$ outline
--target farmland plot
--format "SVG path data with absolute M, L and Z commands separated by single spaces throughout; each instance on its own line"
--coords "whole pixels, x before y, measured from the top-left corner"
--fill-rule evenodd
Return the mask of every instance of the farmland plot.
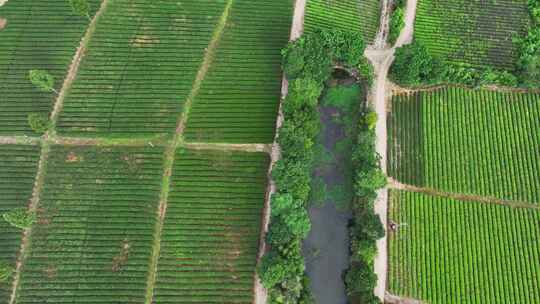
M 307 33 L 311 32 L 315 29 L 338 29 L 357 32 L 361 32 L 367 42 L 373 41 L 379 26 L 379 22 L 381 6 L 380 0 L 307 0 L 305 19 L 305 30 Z
M 0 146 L 0 215 L 16 208 L 27 208 L 31 197 L 38 164 L 40 148 L 37 146 L 26 146 L 11 145 L 7 146 Z M 7 265 L 15 269 L 17 255 L 19 251 L 22 234 L 22 230 L 11 226 L 0 217 L 0 265 Z M 12 280 L 9 279 L 4 282 L 0 282 L 0 303 L 8 303 L 11 291 L 12 284 Z
M 473 90 L 451 87 L 436 90 L 432 92 L 417 92 L 410 95 L 395 95 L 392 104 L 392 114 L 389 118 L 389 138 L 392 142 L 389 146 L 389 174 L 402 182 L 422 186 L 426 186 L 446 191 L 496 197 L 502 199 L 540 203 L 540 94 L 532 93 L 515 93 L 495 92 L 487 90 Z
M 152 252 L 153 238 L 163 170 L 163 149 L 74 147 L 53 146 L 50 154 L 38 214 L 38 223 L 32 228 L 30 253 L 23 267 L 17 303 L 78 303 L 83 302 L 106 303 L 144 303 L 147 280 L 148 266 Z
M 280 51 L 287 43 L 291 24 L 293 0 L 260 1 L 246 0 L 235 0 L 211 65 L 191 108 L 185 136 L 188 141 L 243 143 L 268 143 L 273 141 L 275 130 L 275 124 L 280 99 L 281 81 L 281 56 Z
M 50 0 L 46 1 L 24 0 L 9 1 L 0 8 L 0 17 L 6 20 L 5 27 L 0 30 L 0 135 L 34 135 L 28 124 L 27 117 L 29 113 L 37 113 L 48 116 L 56 95 L 51 92 L 41 92 L 32 85 L 28 79 L 29 69 L 40 69 L 48 71 L 55 79 L 55 90 L 60 89 L 80 41 L 84 34 L 89 21 L 86 17 L 82 17 L 74 14 L 67 0 Z M 97 0 L 90 0 L 91 15 L 97 10 L 101 1 Z
M 499 0 L 495 1 L 477 0 L 419 0 L 418 5 L 415 24 L 415 39 L 425 45 L 431 54 L 438 56 L 452 63 L 464 64 L 476 67 L 493 67 L 501 69 L 513 70 L 517 57 L 517 47 L 511 39 L 515 36 L 523 36 L 526 32 L 526 26 L 529 21 L 529 17 L 526 0 Z
M 257 153 L 225 153 L 184 150 L 177 154 L 178 158 L 174 166 L 166 216 L 164 224 L 154 299 L 155 303 L 253 303 L 253 280 L 257 255 L 261 216 L 264 203 L 269 160 L 267 154 Z
M 225 7 L 225 1 L 203 0 L 171 1 L 116 0 L 111 2 L 99 22 L 77 76 L 67 97 L 58 124 L 58 133 L 70 136 L 148 136 L 173 132 L 184 102 L 190 91 L 215 27 Z
M 417 193 L 392 191 L 389 219 L 399 224 L 399 228 L 389 234 L 389 289 L 392 294 L 419 299 L 431 303 L 540 303 L 540 282 L 537 277 L 540 272 L 540 231 L 538 227 L 540 212 L 535 209 L 517 209 L 499 205 L 466 202 L 434 197 Z

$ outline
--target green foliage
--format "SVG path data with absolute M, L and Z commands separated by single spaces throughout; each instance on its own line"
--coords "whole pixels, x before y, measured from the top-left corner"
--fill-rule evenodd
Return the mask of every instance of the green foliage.
M 73 12 L 74 13 L 80 16 L 85 16 L 89 19 L 90 19 L 90 15 L 89 14 L 90 8 L 89 4 L 87 0 L 69 0 L 69 2 Z
M 353 108 L 358 106 L 362 91 L 361 90 L 359 84 L 355 84 L 350 86 L 338 86 L 329 88 L 325 94 L 323 99 L 321 100 L 321 104 L 325 106 L 330 106 L 335 107 L 341 110 L 341 112 L 346 113 L 352 112 L 354 110 Z
M 377 113 L 373 111 L 372 111 L 364 115 L 364 122 L 368 129 L 369 130 L 374 130 L 376 126 L 378 118 Z
M 28 115 L 28 123 L 32 130 L 37 133 L 41 134 L 46 132 L 50 127 L 50 122 L 48 118 L 45 114 L 32 113 Z
M 3 283 L 8 281 L 11 277 L 14 272 L 14 268 L 6 263 L 0 263 L 0 283 Z
M 34 85 L 40 90 L 46 92 L 56 91 L 54 88 L 54 77 L 46 71 L 42 70 L 34 69 L 35 70 L 30 70 L 28 75 L 30 82 Z
M 380 301 L 374 296 L 373 292 L 373 288 L 376 284 L 377 278 L 375 274 L 373 273 L 372 268 L 368 265 L 360 263 L 361 264 L 356 265 L 347 271 L 345 278 L 345 282 L 347 289 L 347 293 L 348 295 L 357 297 L 359 300 L 358 302 L 363 304 L 380 303 Z
M 404 16 L 404 9 L 401 7 L 397 7 L 393 12 L 391 16 L 389 34 L 388 39 L 390 44 L 394 44 L 396 41 L 405 25 Z
M 367 85 L 367 86 L 371 86 L 373 84 L 374 78 L 374 69 L 370 62 L 369 62 L 367 58 L 363 57 L 357 66 L 358 71 L 360 76 L 364 79 Z
M 3 214 L 4 220 L 14 227 L 22 229 L 28 229 L 34 224 L 37 219 L 36 213 L 31 212 L 24 208 L 17 208 Z
M 434 60 L 423 45 L 416 41 L 412 43 L 396 49 L 395 56 L 395 60 L 390 70 L 390 78 L 397 83 L 402 85 L 411 86 L 419 85 L 430 81 L 433 77 L 434 64 L 435 64 Z
M 298 238 L 302 239 L 306 237 L 311 228 L 309 217 L 303 201 L 294 199 L 290 194 L 285 194 L 279 195 L 279 194 L 272 197 L 272 216 L 280 217 L 284 224 L 288 227 L 291 234 Z
M 479 85 L 487 85 L 492 84 L 505 86 L 514 87 L 518 85 L 518 80 L 516 76 L 509 72 L 505 71 L 495 71 L 487 68 L 481 76 Z

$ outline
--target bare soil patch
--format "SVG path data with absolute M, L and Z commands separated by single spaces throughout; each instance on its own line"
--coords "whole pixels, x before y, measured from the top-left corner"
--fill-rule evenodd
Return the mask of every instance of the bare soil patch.
M 3 18 L 0 18 L 0 30 L 3 30 L 7 24 L 7 19 Z
M 159 43 L 161 41 L 157 38 L 152 36 L 146 35 L 138 35 L 132 39 L 131 44 L 134 47 L 147 47 L 152 46 Z

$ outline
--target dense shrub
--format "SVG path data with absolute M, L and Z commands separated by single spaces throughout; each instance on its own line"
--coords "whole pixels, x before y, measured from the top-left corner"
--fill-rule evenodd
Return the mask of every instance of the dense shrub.
M 2 283 L 8 281 L 14 272 L 14 268 L 9 265 L 5 263 L 0 263 L 0 283 Z
M 518 85 L 518 80 L 513 74 L 507 71 L 502 71 L 491 69 L 482 69 L 474 68 L 467 64 L 448 63 L 430 55 L 427 49 L 419 41 L 414 41 L 410 44 L 396 49 L 395 56 L 395 60 L 390 70 L 390 78 L 399 85 L 406 86 L 415 86 L 445 83 L 463 84 L 469 86 L 495 85 L 514 86 Z
M 34 212 L 30 212 L 24 208 L 17 208 L 3 214 L 4 220 L 13 226 L 22 229 L 26 229 L 31 227 L 31 225 L 35 223 L 36 219 L 36 215 Z
M 393 45 L 396 41 L 405 25 L 404 16 L 404 8 L 400 6 L 398 6 L 393 12 L 391 16 L 389 33 L 388 38 L 388 42 Z

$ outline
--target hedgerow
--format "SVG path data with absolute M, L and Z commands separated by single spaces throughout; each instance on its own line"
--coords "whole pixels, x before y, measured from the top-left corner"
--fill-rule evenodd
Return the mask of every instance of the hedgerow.
M 396 41 L 405 25 L 404 17 L 405 5 L 405 0 L 396 0 L 393 6 L 393 10 L 390 21 L 390 27 L 388 37 L 388 42 L 393 45 Z
M 536 0 L 528 0 L 528 7 L 531 19 L 530 26 L 529 24 L 527 35 L 524 37 L 515 41 L 519 46 L 519 52 L 518 69 L 522 82 L 527 86 L 534 86 L 540 84 L 540 1 Z
M 313 299 L 309 291 L 304 262 L 301 252 L 302 240 L 310 230 L 310 222 L 307 213 L 307 202 L 310 194 L 311 174 L 314 159 L 315 139 L 320 128 L 319 115 L 317 107 L 319 98 L 334 66 L 344 66 L 368 80 L 372 79 L 372 69 L 368 68 L 363 54 L 365 44 L 361 34 L 337 30 L 316 30 L 290 43 L 282 52 L 284 60 L 283 67 L 290 84 L 288 94 L 283 103 L 284 122 L 279 131 L 277 141 L 281 148 L 281 158 L 276 164 L 271 174 L 278 188 L 271 201 L 271 225 L 266 240 L 270 247 L 257 269 L 262 283 L 269 291 L 269 303 L 313 303 Z M 364 280 L 357 269 L 360 265 L 356 263 L 351 273 L 356 273 L 347 281 L 352 284 L 363 283 L 355 278 L 369 283 L 361 288 L 372 290 L 374 286 L 370 280 Z M 356 294 L 355 290 L 360 287 L 350 286 L 351 294 Z M 359 232 L 365 229 L 358 223 Z M 359 219 L 364 214 L 358 213 Z M 367 206 L 358 209 L 363 211 Z M 358 238 L 364 237 L 358 233 Z M 372 272 L 370 269 L 363 272 Z M 361 223 L 363 219 L 355 222 Z
M 390 70 L 390 78 L 395 82 L 404 86 L 416 86 L 446 83 L 462 84 L 473 87 L 487 85 L 518 86 L 518 80 L 516 76 L 507 71 L 490 68 L 475 68 L 468 64 L 452 63 L 443 60 L 438 57 L 431 55 L 427 49 L 421 42 L 415 40 L 410 44 L 406 45 L 396 49 L 395 56 L 395 60 Z

